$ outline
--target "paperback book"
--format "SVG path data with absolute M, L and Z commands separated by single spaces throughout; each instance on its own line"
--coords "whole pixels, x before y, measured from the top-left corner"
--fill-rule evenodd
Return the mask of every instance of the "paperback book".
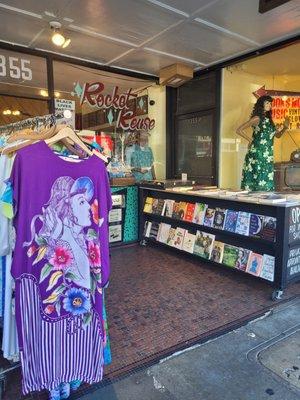
M 178 215 L 180 220 L 183 220 L 186 213 L 187 205 L 187 203 L 185 202 L 180 202 L 179 205 Z
M 175 219 L 180 219 L 179 216 L 180 203 L 175 201 L 174 202 L 173 207 L 172 218 Z
M 164 202 L 164 206 L 163 215 L 166 215 L 164 216 L 172 218 L 173 212 L 173 206 L 175 201 L 170 199 L 166 199 Z
M 149 237 L 156 240 L 158 235 L 159 228 L 159 224 L 156 222 L 152 222 L 150 232 Z
M 219 241 L 214 241 L 210 259 L 215 262 L 220 263 L 222 263 L 223 259 L 224 249 L 224 243 Z
M 120 224 L 116 225 L 110 225 L 109 228 L 109 241 L 110 243 L 117 242 L 122 240 L 122 225 Z
M 259 238 L 261 237 L 262 226 L 263 227 L 264 216 L 256 214 L 251 214 L 250 217 L 249 236 Z
M 194 248 L 194 254 L 195 254 L 207 259 L 210 259 L 212 251 L 215 235 L 204 232 L 197 230 Z
M 237 221 L 235 233 L 242 235 L 249 236 L 250 217 L 250 214 L 251 213 L 239 211 Z
M 239 252 L 239 248 L 228 244 L 225 244 L 224 247 L 224 251 L 222 263 L 227 266 L 232 267 L 234 268 L 236 265 L 238 257 Z
M 224 226 L 224 230 L 235 233 L 237 221 L 238 215 L 238 211 L 231 210 L 227 210 Z
M 238 270 L 246 271 L 250 255 L 251 255 L 251 251 L 247 249 L 241 248 L 239 248 L 237 262 L 236 260 L 235 268 L 240 269 Z
M 260 276 L 262 268 L 263 262 L 263 257 L 262 255 L 257 253 L 251 252 L 248 263 L 246 271 L 247 272 L 251 274 L 256 276 Z
M 143 211 L 147 213 L 152 213 L 152 206 L 154 198 L 151 197 L 147 197 L 145 201 L 144 207 Z
M 175 236 L 173 246 L 176 248 L 181 250 L 183 245 L 184 235 L 185 237 L 186 230 L 180 227 L 177 227 L 175 232 Z
M 213 223 L 213 227 L 218 229 L 222 229 L 223 230 L 226 217 L 227 210 L 226 209 L 218 208 L 215 211 L 214 219 Z
M 170 246 L 174 246 L 175 237 L 176 229 L 176 228 L 171 227 L 169 231 L 169 234 L 167 239 L 166 244 Z
M 158 241 L 162 243 L 167 243 L 167 238 L 168 240 L 169 233 L 171 226 L 170 224 L 162 223 L 161 223 L 159 228 L 159 232 L 157 238 Z
M 192 222 L 197 224 L 202 225 L 204 220 L 205 210 L 206 212 L 207 205 L 203 203 L 196 203 L 195 206 L 194 215 L 193 213 L 193 218 Z
M 274 217 L 265 216 L 263 221 L 263 225 L 261 233 L 261 238 L 270 241 L 275 241 L 276 237 L 276 218 Z
M 194 246 L 196 237 L 197 236 L 193 234 L 187 231 L 186 231 L 183 242 L 182 250 L 187 251 L 185 252 L 193 253 L 194 251 Z
M 185 217 L 184 215 L 184 220 L 190 222 L 194 221 L 193 220 L 194 213 L 195 209 L 195 204 L 193 203 L 187 203 Z
M 145 221 L 144 228 L 143 236 L 149 238 L 150 236 L 150 232 L 152 224 L 152 222 L 150 221 Z
M 204 218 L 203 223 L 204 226 L 211 227 L 213 226 L 214 217 L 215 213 L 215 209 L 207 207 L 206 209 Z
M 265 254 L 263 256 L 263 264 L 262 269 L 260 275 L 260 277 L 269 281 L 274 281 L 275 262 L 275 258 L 272 256 Z
M 156 197 L 153 201 L 152 206 L 152 213 L 156 215 L 162 215 L 164 204 L 164 199 L 156 199 Z

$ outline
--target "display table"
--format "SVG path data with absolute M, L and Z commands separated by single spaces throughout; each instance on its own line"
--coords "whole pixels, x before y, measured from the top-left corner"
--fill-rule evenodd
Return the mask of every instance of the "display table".
M 273 299 L 280 298 L 287 285 L 293 282 L 300 280 L 300 203 L 295 202 L 285 203 L 266 204 L 250 203 L 233 199 L 208 196 L 157 189 L 144 187 L 140 187 L 140 218 L 139 235 L 141 244 L 145 244 L 150 241 L 158 245 L 167 247 L 173 250 L 196 258 L 219 267 L 229 268 L 221 263 L 216 262 L 185 251 L 167 245 L 150 237 L 145 237 L 145 225 L 146 221 L 153 221 L 170 225 L 175 228 L 179 227 L 183 228 L 193 235 L 199 231 L 210 234 L 215 236 L 214 240 L 221 242 L 229 247 L 235 247 L 243 250 L 247 249 L 253 253 L 272 258 L 274 257 L 275 265 L 273 262 L 273 279 L 269 278 L 263 279 L 267 283 L 271 284 L 275 289 L 272 295 Z M 254 237 L 200 224 L 172 217 L 145 212 L 144 209 L 145 202 L 147 197 L 158 199 L 169 199 L 179 203 L 180 202 L 193 204 L 198 203 L 202 203 L 213 209 L 222 209 L 253 214 L 257 216 L 261 216 L 263 221 L 266 217 L 272 217 L 265 220 L 270 220 L 276 218 L 276 224 L 275 233 L 273 239 L 267 238 Z M 262 279 L 261 277 L 236 268 L 230 268 L 230 269 L 234 272 L 246 274 L 253 279 Z

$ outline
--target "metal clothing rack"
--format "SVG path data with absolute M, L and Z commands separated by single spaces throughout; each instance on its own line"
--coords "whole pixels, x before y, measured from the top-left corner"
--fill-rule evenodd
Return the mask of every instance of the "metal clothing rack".
M 13 132 L 17 130 L 20 130 L 31 127 L 35 127 L 37 130 L 40 126 L 47 125 L 55 125 L 57 121 L 57 120 L 63 118 L 63 114 L 59 113 L 60 114 L 50 114 L 42 116 L 39 116 L 8 124 L 1 126 L 0 127 L 0 135 L 4 132 L 8 135 Z

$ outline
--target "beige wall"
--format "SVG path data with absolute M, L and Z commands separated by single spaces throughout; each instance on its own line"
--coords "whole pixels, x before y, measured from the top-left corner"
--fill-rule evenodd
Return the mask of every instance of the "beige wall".
M 247 149 L 247 141 L 238 136 L 235 132 L 238 126 L 249 119 L 254 103 L 257 101 L 252 93 L 264 85 L 268 89 L 275 90 L 300 91 L 300 75 L 296 76 L 287 75 L 281 76 L 254 75 L 243 71 L 241 66 L 240 65 L 223 69 L 222 78 L 221 139 L 220 158 L 220 164 L 219 177 L 220 187 L 240 188 L 241 177 L 243 162 Z M 281 139 L 275 139 L 274 148 L 274 156 L 275 162 L 289 160 L 291 152 L 295 150 L 296 146 L 288 134 L 286 132 Z M 300 130 L 289 132 L 300 146 Z M 247 132 L 251 138 L 252 132 L 251 128 Z
M 156 176 L 157 179 L 165 179 L 166 175 L 166 87 L 157 85 L 157 86 L 150 87 L 147 89 L 149 101 L 154 99 L 155 103 L 153 106 L 149 105 L 148 108 L 148 115 L 150 119 L 155 119 L 155 125 L 154 129 L 150 131 L 151 135 L 149 140 L 149 144 L 152 149 L 154 157 L 154 164 Z

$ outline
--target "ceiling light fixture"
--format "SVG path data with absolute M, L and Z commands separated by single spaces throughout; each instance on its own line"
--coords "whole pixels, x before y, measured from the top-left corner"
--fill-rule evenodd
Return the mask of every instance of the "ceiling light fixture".
M 65 48 L 70 44 L 71 40 L 70 38 L 66 38 L 61 31 L 61 23 L 56 21 L 51 21 L 50 24 L 51 29 L 54 31 L 52 35 L 51 39 L 54 44 L 59 47 Z
M 3 115 L 11 115 L 11 113 L 12 113 L 10 109 L 5 109 L 7 110 L 3 110 Z
M 42 89 L 41 91 L 40 89 L 40 95 L 44 97 L 48 97 L 48 92 L 46 90 Z
M 12 111 L 12 115 L 16 116 L 20 116 L 21 115 L 21 111 L 17 110 L 13 110 L 15 111 Z

